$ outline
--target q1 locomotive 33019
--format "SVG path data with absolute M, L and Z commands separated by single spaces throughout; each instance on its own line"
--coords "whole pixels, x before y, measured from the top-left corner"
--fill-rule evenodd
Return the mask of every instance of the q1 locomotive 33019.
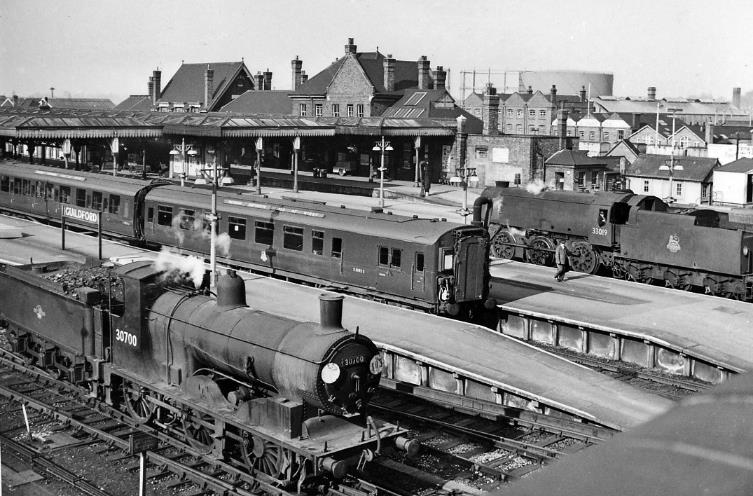
M 318 203 L 273 199 L 239 190 L 222 190 L 217 194 L 218 234 L 223 242 L 218 252 L 225 262 L 268 274 L 308 283 L 331 286 L 343 291 L 440 314 L 470 316 L 478 311 L 488 296 L 488 235 L 485 229 L 445 221 L 334 207 Z M 182 187 L 152 182 L 5 161 L 0 164 L 0 208 L 46 220 L 58 221 L 67 207 L 85 215 L 68 217 L 67 224 L 92 228 L 85 214 L 99 215 L 104 233 L 151 245 L 172 245 L 206 257 L 210 251 L 211 192 L 206 188 Z
M 476 220 L 480 222 L 483 216 L 490 231 L 493 256 L 503 258 L 521 258 L 536 264 L 551 265 L 555 247 L 559 240 L 564 240 L 570 245 L 572 269 L 580 272 L 595 273 L 602 267 L 610 268 L 614 276 L 646 283 L 662 280 L 665 286 L 684 289 L 703 288 L 708 293 L 743 300 L 753 300 L 753 233 L 733 226 L 728 221 L 728 214 L 710 210 L 698 210 L 683 214 L 670 212 L 664 202 L 654 196 L 638 195 L 628 191 L 587 193 L 558 191 L 546 191 L 536 194 L 517 188 L 495 188 L 485 188 L 475 207 Z M 484 213 L 484 205 L 490 206 Z
M 376 456 L 389 443 L 414 455 L 419 446 L 395 425 L 375 421 L 365 413 L 371 397 L 378 386 L 383 367 L 380 351 L 368 337 L 341 328 L 342 296 L 321 295 L 321 323 L 303 323 L 251 309 L 245 303 L 244 282 L 231 271 L 217 282 L 217 299 L 183 287 L 172 287 L 149 262 L 137 262 L 112 270 L 122 282 L 123 300 L 109 299 L 96 289 L 80 288 L 76 299 L 59 293 L 54 284 L 10 267 L 0 271 L 0 317 L 10 325 L 9 340 L 12 350 L 33 363 L 87 389 L 111 405 L 121 408 L 137 421 L 168 432 L 207 455 L 232 459 L 274 479 L 281 488 L 307 487 L 328 478 L 341 478 L 354 467 Z

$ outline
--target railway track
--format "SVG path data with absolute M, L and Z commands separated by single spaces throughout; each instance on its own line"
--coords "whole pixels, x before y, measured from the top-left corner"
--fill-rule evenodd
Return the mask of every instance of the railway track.
M 101 493 L 84 491 L 85 494 L 137 494 L 139 457 L 129 453 L 129 437 L 136 432 L 150 435 L 158 440 L 157 448 L 147 454 L 147 477 L 151 488 L 158 494 L 250 496 L 262 491 L 268 494 L 284 496 L 291 494 L 275 487 L 274 481 L 263 473 L 250 473 L 232 464 L 205 457 L 190 446 L 148 427 L 138 426 L 124 414 L 94 401 L 77 388 L 28 367 L 4 350 L 0 350 L 0 395 L 3 399 L 0 409 L 7 421 L 1 435 L 20 445 L 17 451 L 30 454 L 38 465 L 52 467 L 46 473 L 69 481 L 78 488 L 106 486 Z M 67 476 L 71 471 L 63 464 L 65 460 L 80 469 L 83 463 L 91 480 Z M 27 435 L 22 412 L 23 404 L 30 413 L 31 441 Z M 81 457 L 94 457 L 88 462 Z
M 413 466 L 409 465 L 408 470 L 390 460 L 378 462 L 380 478 L 393 481 L 400 494 L 422 494 L 426 491 L 452 491 L 471 494 L 494 489 L 566 456 L 611 438 L 613 431 L 597 426 L 587 426 L 570 420 L 522 411 L 512 408 L 506 414 L 484 417 L 467 411 L 446 409 L 403 393 L 381 390 L 370 407 L 384 417 L 414 430 L 423 447 L 421 455 Z

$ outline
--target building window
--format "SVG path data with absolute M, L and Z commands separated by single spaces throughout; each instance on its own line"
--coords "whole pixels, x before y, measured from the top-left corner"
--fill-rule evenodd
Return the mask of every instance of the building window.
M 521 183 L 521 174 L 519 173 L 515 173 L 514 178 L 514 184 L 516 185 L 520 185 Z
M 531 125 L 530 127 L 529 125 L 529 133 L 532 134 L 536 134 L 537 132 L 537 127 L 535 125 Z
M 643 185 L 643 191 L 644 193 L 648 193 L 649 191 L 649 182 L 648 180 L 644 180 Z
M 610 139 L 610 133 L 608 132 L 604 132 L 604 141 L 609 141 Z
M 290 226 L 283 226 L 283 247 L 287 249 L 298 251 L 303 251 L 303 228 L 296 227 Z
M 578 171 L 576 174 L 576 185 L 580 188 L 584 188 L 585 186 L 585 171 Z
M 307 104 L 303 103 L 299 104 L 299 115 L 302 116 L 306 116 L 307 114 Z
M 323 114 L 323 105 L 321 104 L 315 104 L 315 116 L 317 117 L 321 117 Z
M 545 118 L 546 116 L 546 110 L 540 110 L 539 113 L 539 117 L 541 118 Z
M 529 117 L 534 118 L 535 118 L 536 114 L 536 111 L 532 109 L 527 113 L 529 113 Z
M 514 112 L 513 109 L 509 108 L 507 109 L 506 110 L 506 114 L 508 117 L 512 117 L 514 116 Z
M 513 125 L 510 123 L 509 122 L 506 126 L 506 127 L 508 134 L 512 134 L 513 132 Z
M 589 141 L 593 141 L 595 137 L 595 132 L 593 131 L 589 131 Z
M 258 244 L 272 245 L 274 238 L 274 224 L 267 222 L 255 221 L 255 242 Z
M 683 184 L 681 182 L 677 182 L 676 185 L 676 196 L 681 197 L 682 195 L 682 188 Z
M 357 112 L 357 117 L 364 117 L 364 105 L 362 104 L 357 104 L 356 108 Z
M 488 149 L 485 147 L 476 147 L 475 150 L 475 158 L 478 159 L 486 159 L 488 154 Z
M 338 104 L 332 104 L 332 115 L 336 117 L 339 117 L 340 115 L 340 105 Z
M 516 133 L 518 134 L 522 134 L 523 132 L 523 128 L 522 124 L 517 124 L 516 127 Z
M 312 230 L 312 253 L 319 255 L 323 255 L 324 241 L 324 232 L 320 231 Z
M 618 140 L 620 140 L 624 139 L 625 135 L 625 131 L 623 130 L 618 130 L 617 133 Z
M 518 118 L 522 118 L 523 116 L 523 111 L 522 109 L 518 109 L 517 112 L 517 116 Z
M 473 109 L 473 114 L 477 116 L 481 116 L 481 109 L 477 107 Z
M 582 140 L 585 136 L 585 132 L 583 131 L 579 131 L 579 136 Z
M 353 117 L 354 115 L 354 106 L 351 104 L 347 104 L 347 108 L 346 106 L 347 112 L 347 117 Z
M 244 240 L 246 235 L 246 219 L 230 216 L 228 218 L 228 234 L 230 238 L 235 239 Z

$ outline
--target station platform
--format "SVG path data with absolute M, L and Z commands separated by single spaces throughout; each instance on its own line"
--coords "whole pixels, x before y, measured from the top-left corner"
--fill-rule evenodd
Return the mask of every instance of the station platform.
M 506 260 L 492 262 L 490 273 L 500 287 L 492 289 L 500 309 L 506 312 L 533 317 L 540 321 L 555 321 L 571 326 L 617 335 L 640 342 L 647 342 L 737 373 L 753 371 L 753 304 L 710 296 L 581 273 L 569 272 L 562 284 L 552 279 L 556 269 Z
M 378 343 L 389 357 L 389 374 L 393 379 L 494 403 L 544 411 L 552 409 L 618 430 L 629 429 L 667 410 L 671 405 L 670 401 L 573 363 L 524 343 L 483 327 L 347 296 L 344 306 L 343 325 L 352 330 L 358 329 Z M 302 321 L 319 321 L 319 296 L 322 290 L 255 275 L 245 275 L 248 305 L 252 307 Z M 48 250 L 50 259 L 61 256 L 59 248 L 60 229 L 0 216 L 0 227 L 10 225 L 29 235 L 15 239 L 0 239 L 0 259 L 34 246 L 38 250 Z M 103 240 L 103 257 L 125 262 L 158 256 L 153 252 L 146 252 L 125 244 Z M 96 238 L 69 232 L 66 243 L 74 254 L 90 259 L 95 258 L 98 250 Z M 23 241 L 23 250 L 16 243 Z

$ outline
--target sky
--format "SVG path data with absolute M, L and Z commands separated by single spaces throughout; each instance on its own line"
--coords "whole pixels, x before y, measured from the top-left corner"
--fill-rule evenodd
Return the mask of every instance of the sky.
M 477 71 L 476 83 L 480 90 L 490 74 L 499 88 L 503 71 L 536 70 L 570 70 L 614 73 L 615 96 L 646 96 L 647 86 L 657 87 L 657 97 L 700 97 L 730 100 L 733 87 L 741 87 L 743 95 L 753 90 L 753 46 L 748 35 L 753 24 L 753 7 L 746 0 L 592 0 L 575 1 L 529 0 L 360 0 L 0 0 L 0 95 L 49 96 L 52 86 L 56 97 L 106 97 L 118 103 L 131 94 L 146 94 L 148 78 L 156 67 L 162 70 L 163 87 L 183 61 L 191 63 L 244 61 L 252 73 L 268 69 L 273 72 L 273 89 L 291 89 L 291 59 L 298 56 L 311 77 L 342 55 L 348 38 L 354 38 L 359 51 L 379 51 L 400 60 L 416 60 L 425 54 L 433 67 L 440 65 L 450 70 L 451 93 L 458 98 L 462 71 Z

